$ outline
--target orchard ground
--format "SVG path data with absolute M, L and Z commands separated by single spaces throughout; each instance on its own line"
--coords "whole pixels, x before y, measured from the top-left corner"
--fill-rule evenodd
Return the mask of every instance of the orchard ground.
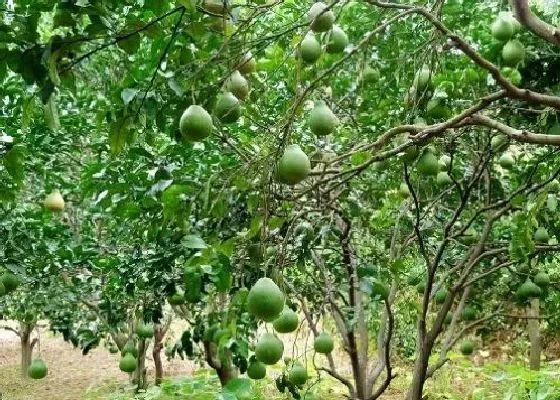
M 12 332 L 0 331 L 0 392 L 3 400 L 55 400 L 122 400 L 134 398 L 126 375 L 118 369 L 119 354 L 110 354 L 102 345 L 84 356 L 69 343 L 63 341 L 61 336 L 54 336 L 43 328 L 41 332 L 41 354 L 49 367 L 49 375 L 43 380 L 35 381 L 19 376 L 19 340 Z M 554 393 L 560 393 L 560 341 L 547 343 L 546 361 L 541 373 L 530 371 L 524 366 L 527 362 L 522 355 L 527 343 L 521 338 L 516 339 L 499 335 L 496 339 L 487 343 L 484 349 L 476 351 L 474 357 L 466 358 L 454 353 L 447 367 L 440 370 L 429 383 L 426 392 L 429 399 L 503 399 L 507 394 L 515 396 L 525 391 L 533 390 L 542 395 L 544 399 L 553 399 Z M 156 390 L 152 387 L 145 396 L 139 395 L 135 398 L 165 399 L 184 398 L 184 386 L 193 381 L 202 382 L 205 387 L 196 398 L 212 399 L 219 390 L 219 384 L 210 371 L 197 366 L 192 362 L 176 358 L 169 361 L 163 356 L 165 379 L 159 395 L 152 397 Z M 337 382 L 325 378 L 312 386 L 315 394 L 314 400 L 343 400 L 345 391 Z M 406 373 L 405 360 L 401 361 L 394 370 L 398 375 L 394 384 L 381 398 L 387 400 L 402 399 L 411 377 Z M 275 389 L 271 379 L 256 383 L 264 399 L 275 400 L 288 399 Z M 179 337 L 182 329 L 181 323 L 174 323 L 171 329 L 171 337 Z M 153 364 L 149 348 L 147 364 L 149 379 L 153 382 Z M 341 365 L 344 359 L 340 352 L 336 358 L 343 372 L 350 373 L 350 367 Z M 285 352 L 302 351 L 293 347 L 293 336 Z M 280 374 L 282 367 L 276 366 L 268 375 L 275 376 Z M 312 371 L 313 381 L 317 374 Z

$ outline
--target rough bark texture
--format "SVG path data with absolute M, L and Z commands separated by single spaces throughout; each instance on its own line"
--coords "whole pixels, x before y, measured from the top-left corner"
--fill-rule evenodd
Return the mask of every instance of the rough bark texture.
M 146 376 L 147 370 L 146 372 L 145 363 L 147 347 L 146 339 L 139 339 L 138 346 L 138 350 L 137 367 L 134 373 L 134 381 L 137 385 L 137 390 L 141 390 L 147 388 Z
M 154 331 L 154 343 L 152 353 L 154 361 L 155 371 L 155 385 L 158 386 L 161 384 L 163 376 L 163 368 L 161 358 L 161 351 L 163 348 L 163 340 L 165 336 L 170 325 L 171 319 L 167 319 L 169 320 L 163 325 L 156 325 Z
M 33 325 L 24 323 L 20 323 L 20 330 L 21 356 L 21 372 L 23 376 L 26 376 L 28 367 L 31 365 L 32 359 L 33 350 L 36 340 L 31 341 L 31 334 L 33 329 Z
M 218 357 L 218 346 L 214 343 L 207 341 L 203 342 L 204 347 L 206 360 L 208 364 L 211 368 L 215 369 L 218 376 L 220 380 L 222 387 L 226 385 L 229 381 L 237 377 L 239 373 L 238 369 L 235 366 L 232 361 L 231 352 L 229 351 L 225 351 L 225 356 L 223 360 Z
M 530 308 L 528 310 L 528 316 L 533 318 L 528 319 L 528 331 L 530 342 L 530 353 L 529 357 L 530 363 L 530 369 L 538 371 L 540 368 L 541 344 L 540 331 L 540 324 L 539 319 L 540 307 L 539 300 L 540 299 L 536 298 L 531 300 Z

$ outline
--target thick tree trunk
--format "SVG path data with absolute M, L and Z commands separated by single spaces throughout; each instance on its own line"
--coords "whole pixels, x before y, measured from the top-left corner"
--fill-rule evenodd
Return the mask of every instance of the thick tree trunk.
M 536 298 L 531 300 L 530 308 L 528 310 L 528 316 L 531 317 L 528 321 L 528 331 L 530 342 L 530 352 L 529 356 L 530 364 L 530 369 L 538 371 L 540 368 L 541 346 L 540 329 L 540 324 L 538 318 L 540 314 L 540 307 L 539 300 L 540 299 Z
M 138 350 L 137 367 L 135 373 L 134 380 L 137 385 L 137 390 L 141 390 L 147 388 L 145 361 L 146 357 L 147 343 L 146 339 L 139 339 L 138 346 Z
M 205 357 L 208 364 L 211 368 L 215 369 L 218 376 L 220 380 L 222 387 L 226 385 L 230 381 L 238 376 L 239 372 L 233 363 L 230 351 L 226 351 L 223 359 L 218 358 L 218 346 L 214 343 L 207 341 L 203 342 L 205 353 Z
M 32 325 L 24 323 L 20 323 L 20 332 L 21 354 L 21 372 L 22 376 L 27 376 L 27 368 L 31 365 L 33 349 L 35 342 L 31 340 L 31 334 L 33 329 Z
M 430 351 L 426 348 L 429 346 L 423 346 L 418 349 L 417 354 L 417 358 L 415 362 L 413 377 L 413 380 L 409 389 L 407 400 L 422 400 L 423 387 L 425 383 L 427 375 L 427 371 L 429 362 L 429 357 Z
M 163 347 L 163 343 L 162 343 L 165 332 L 164 328 L 158 325 L 154 330 L 154 343 L 152 353 L 154 361 L 155 371 L 155 385 L 158 386 L 161 384 L 163 376 L 163 370 L 161 358 L 161 351 Z

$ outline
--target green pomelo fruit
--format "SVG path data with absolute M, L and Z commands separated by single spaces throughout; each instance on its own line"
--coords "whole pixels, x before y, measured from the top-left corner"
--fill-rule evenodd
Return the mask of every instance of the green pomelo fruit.
M 502 18 L 498 18 L 491 24 L 491 32 L 493 37 L 498 40 L 504 42 L 510 40 L 514 33 L 514 29 L 511 23 L 508 19 Z
M 135 357 L 130 353 L 126 353 L 121 359 L 119 363 L 119 367 L 121 371 L 129 373 L 131 373 L 135 371 L 137 366 L 137 361 Z
M 442 289 L 440 289 L 435 293 L 434 298 L 436 304 L 442 304 L 444 303 L 448 293 L 446 290 Z
M 380 78 L 380 74 L 379 70 L 375 69 L 370 66 L 366 66 L 362 72 L 362 81 L 365 83 L 373 83 L 377 82 Z
M 464 321 L 472 321 L 476 319 L 476 312 L 474 308 L 467 306 L 463 309 L 463 310 L 461 314 L 461 319 Z
M 245 100 L 249 93 L 249 83 L 237 69 L 226 80 L 224 84 L 224 89 L 230 92 L 237 98 L 241 100 Z
M 549 286 L 551 282 L 550 279 L 549 275 L 544 272 L 540 272 L 535 275 L 533 279 L 535 284 L 542 288 L 545 287 Z
M 435 155 L 431 151 L 426 151 L 420 158 L 417 163 L 417 170 L 420 174 L 425 175 L 437 175 L 439 170 L 439 166 L 438 161 Z
M 300 54 L 302 59 L 307 63 L 311 64 L 315 62 L 320 58 L 322 51 L 321 46 L 313 34 L 307 34 L 301 43 L 300 48 Z
M 556 194 L 552 193 L 549 193 L 547 197 L 547 207 L 551 212 L 555 212 L 557 208 L 558 203 L 557 199 Z
M 226 93 L 219 94 L 216 102 L 215 111 L 216 116 L 224 123 L 231 123 L 235 122 L 240 118 L 241 114 L 241 110 L 240 101 L 230 92 L 224 92 Z
M 250 74 L 256 71 L 256 67 L 257 63 L 255 59 L 250 51 L 249 51 L 243 55 L 239 60 L 237 68 L 242 74 Z
M 508 140 L 507 136 L 499 134 L 491 138 L 491 146 L 492 150 L 496 151 L 500 151 L 506 149 Z
M 108 351 L 112 354 L 115 354 L 119 352 L 118 347 L 115 345 L 113 344 L 108 347 Z
M 276 284 L 269 278 L 260 278 L 250 290 L 248 295 L 247 302 L 248 311 L 257 318 L 269 322 L 274 320 L 283 310 L 285 302 L 285 296 Z
M 436 183 L 439 185 L 447 185 L 452 183 L 452 180 L 448 173 L 444 171 L 442 171 L 438 173 L 436 179 Z
M 326 48 L 327 53 L 339 53 L 344 51 L 349 42 L 348 37 L 344 31 L 337 25 L 334 25 L 328 37 Z
M 284 349 L 284 345 L 282 341 L 275 335 L 270 333 L 265 333 L 259 340 L 257 344 L 255 349 L 255 353 L 257 360 L 267 365 L 272 365 L 278 362 L 282 357 Z
M 154 330 L 152 324 L 147 324 L 141 323 L 137 325 L 136 330 L 137 335 L 141 338 L 148 339 L 152 338 L 154 334 Z
M 4 286 L 6 290 L 6 294 L 12 292 L 19 286 L 20 282 L 16 275 L 10 272 L 6 272 L 0 276 L 0 281 Z
M 30 378 L 35 379 L 41 379 L 45 377 L 48 373 L 48 369 L 46 365 L 42 359 L 38 358 L 36 358 L 31 364 L 28 368 L 27 373 Z
M 421 69 L 416 72 L 413 84 L 413 87 L 417 93 L 421 93 L 425 91 L 430 89 L 432 85 L 431 80 L 432 74 L 430 70 L 427 66 L 423 66 Z
M 504 64 L 511 67 L 515 67 L 521 62 L 525 59 L 526 52 L 524 47 L 522 43 L 517 40 L 509 40 L 504 46 L 502 50 L 502 57 Z
M 323 332 L 316 337 L 314 341 L 314 350 L 318 353 L 323 354 L 327 354 L 331 353 L 334 348 L 334 342 L 332 337 L 327 332 Z
M 266 377 L 266 365 L 259 361 L 255 360 L 251 362 L 250 362 L 247 368 L 247 372 L 246 372 L 248 377 L 254 380 L 258 380 L 263 379 Z
M 294 185 L 306 179 L 311 170 L 311 164 L 309 158 L 301 149 L 298 145 L 294 144 L 292 145 L 288 145 L 278 163 L 277 178 L 279 182 L 290 185 Z
M 460 347 L 460 350 L 463 355 L 470 355 L 472 354 L 474 350 L 474 346 L 472 342 L 468 340 L 464 340 L 466 341 L 463 341 Z
M 453 314 L 450 312 L 448 312 L 445 317 L 443 323 L 444 321 L 444 324 L 448 325 L 452 322 Z
M 539 243 L 544 244 L 548 243 L 549 239 L 549 235 L 547 229 L 543 227 L 539 227 L 535 232 L 534 234 L 534 238 L 535 242 Z
M 304 366 L 300 364 L 295 364 L 292 368 L 289 373 L 289 381 L 295 385 L 297 386 L 301 386 L 305 384 L 308 379 L 308 375 L 307 370 Z
M 435 98 L 428 101 L 426 108 L 426 113 L 427 117 L 434 119 L 446 119 L 451 115 L 451 111 L 449 107 L 440 99 L 435 99 Z
M 505 153 L 500 156 L 500 157 L 498 161 L 499 165 L 503 168 L 509 170 L 514 167 L 515 162 L 513 156 L 509 153 Z
M 309 116 L 308 123 L 313 134 L 320 136 L 325 136 L 330 134 L 334 132 L 339 123 L 339 120 L 336 116 L 326 104 L 324 101 L 318 100 L 311 111 Z
M 273 322 L 273 326 L 276 331 L 280 333 L 290 333 L 296 330 L 299 323 L 297 314 L 291 309 L 287 307 L 285 307 L 281 314 Z
M 521 83 L 522 79 L 521 73 L 516 69 L 515 68 L 507 67 L 503 67 L 501 71 L 502 75 L 504 75 L 512 84 L 517 86 Z
M 308 13 L 308 20 L 310 21 L 310 25 L 311 29 L 315 32 L 325 32 L 331 29 L 334 23 L 335 19 L 334 13 L 330 10 L 328 10 L 328 5 L 322 2 L 315 2 L 311 7 Z
M 399 196 L 400 196 L 403 198 L 408 198 L 410 195 L 411 194 L 407 184 L 404 182 L 400 184 L 398 191 Z
M 416 285 L 416 290 L 418 294 L 423 295 L 426 289 L 426 283 L 424 280 Z
M 520 23 L 515 17 L 511 11 L 503 11 L 499 12 L 498 17 L 507 21 L 512 25 L 513 30 L 513 34 L 517 34 L 520 30 L 521 29 L 521 25 Z
M 533 282 L 529 279 L 519 286 L 516 292 L 516 295 L 519 301 L 523 302 L 530 298 L 540 296 L 542 292 L 540 287 Z
M 125 345 L 121 351 L 121 355 L 124 357 L 127 354 L 131 354 L 133 357 L 137 357 L 138 355 L 138 351 L 136 347 L 132 341 L 128 341 Z

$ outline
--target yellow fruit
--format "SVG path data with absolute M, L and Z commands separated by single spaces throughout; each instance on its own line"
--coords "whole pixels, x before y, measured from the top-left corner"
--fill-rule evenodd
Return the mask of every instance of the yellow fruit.
M 61 194 L 58 190 L 55 190 L 49 194 L 44 201 L 44 206 L 47 210 L 55 212 L 59 212 L 63 211 L 65 207 L 65 203 L 63 198 Z

